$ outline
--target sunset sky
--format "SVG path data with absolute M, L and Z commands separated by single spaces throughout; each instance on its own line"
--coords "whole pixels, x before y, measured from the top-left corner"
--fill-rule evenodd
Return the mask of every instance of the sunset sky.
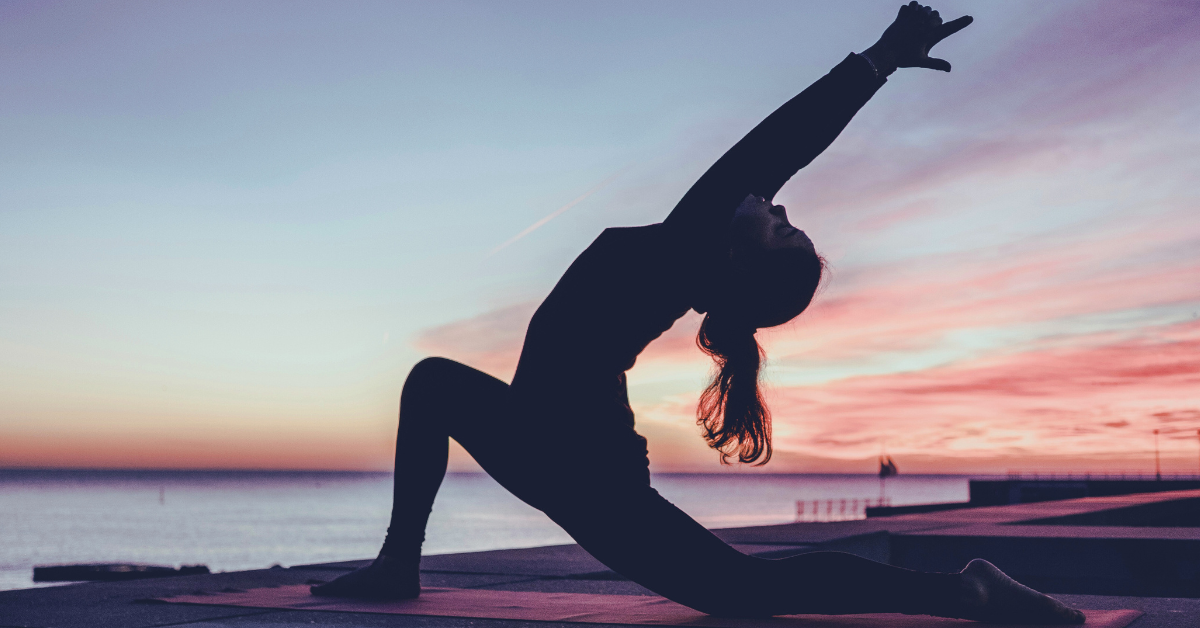
M 889 2 L 324 3 L 320 2 L 0 3 L 0 466 L 390 469 L 399 392 L 408 368 L 425 355 L 444 355 L 509 379 L 530 314 L 572 260 L 603 228 L 659 222 L 701 173 L 759 120 L 846 57 L 874 43 L 901 3 Z M 778 455 L 764 471 L 870 472 L 884 447 L 905 472 L 1154 471 L 1154 429 L 1159 429 L 1166 472 L 1200 470 L 1200 8 L 1193 2 L 935 3 L 945 18 L 973 14 L 976 23 L 934 48 L 954 71 L 899 70 L 829 149 L 776 197 L 829 261 L 831 274 L 811 309 L 790 325 L 759 333 L 771 359 L 766 372 Z M 710 366 L 693 342 L 699 318 L 691 314 L 653 344 L 630 373 L 630 394 L 657 471 L 721 471 L 694 424 L 695 401 Z M 470 469 L 470 459 L 456 451 L 453 468 Z

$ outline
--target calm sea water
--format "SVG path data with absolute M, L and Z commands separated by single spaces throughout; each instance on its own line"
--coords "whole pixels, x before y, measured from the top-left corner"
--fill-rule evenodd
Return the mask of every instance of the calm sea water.
M 36 471 L 0 469 L 0 590 L 31 587 L 34 565 L 95 562 L 141 562 L 166 565 L 205 564 L 216 572 L 374 557 L 382 541 L 390 513 L 391 474 L 287 472 Z M 706 526 L 714 528 L 790 522 L 796 520 L 796 501 L 878 499 L 882 488 L 878 477 L 863 475 L 663 474 L 654 476 L 653 484 L 663 495 Z M 484 474 L 449 474 L 436 501 L 424 550 L 427 554 L 522 547 L 571 542 L 570 538 L 544 515 L 513 497 Z M 883 489 L 893 505 L 962 501 L 968 498 L 967 476 L 900 476 L 888 479 Z

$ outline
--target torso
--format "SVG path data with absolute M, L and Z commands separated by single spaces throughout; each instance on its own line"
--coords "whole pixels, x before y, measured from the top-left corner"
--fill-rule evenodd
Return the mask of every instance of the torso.
M 530 322 L 511 391 L 523 411 L 538 414 L 548 425 L 571 431 L 580 428 L 593 435 L 626 441 L 633 436 L 633 414 L 628 402 L 625 375 L 643 349 L 689 310 L 686 294 L 694 268 L 667 227 L 657 224 L 640 227 L 607 229 L 579 255 L 538 309 Z

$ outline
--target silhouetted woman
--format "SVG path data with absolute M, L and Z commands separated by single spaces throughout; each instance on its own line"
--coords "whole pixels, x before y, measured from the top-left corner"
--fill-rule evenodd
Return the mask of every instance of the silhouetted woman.
M 461 364 L 436 357 L 415 365 L 402 391 L 396 456 L 393 513 L 386 541 L 373 564 L 312 589 L 314 594 L 399 600 L 419 596 L 419 561 L 426 523 L 447 464 L 448 438 L 456 439 L 504 488 L 545 513 L 595 557 L 616 572 L 668 598 L 709 614 L 744 616 L 894 612 L 1042 623 L 1079 623 L 1082 614 L 1018 584 L 984 561 L 972 561 L 961 574 L 922 573 L 833 552 L 815 552 L 778 560 L 750 557 L 729 546 L 651 489 L 646 440 L 635 431 L 624 376 L 643 349 L 690 309 L 705 313 L 697 343 L 715 359 L 720 371 L 701 396 L 697 415 L 705 438 L 725 458 L 763 464 L 771 457 L 770 418 L 757 385 L 762 355 L 755 330 L 785 323 L 806 309 L 820 280 L 823 264 L 806 235 L 789 223 L 784 208 L 770 202 L 783 184 L 827 147 L 898 66 L 950 70 L 947 62 L 928 57 L 928 48 L 971 22 L 968 16 L 944 25 L 937 13 L 914 2 L 904 7 L 877 43 L 862 54 L 853 54 L 762 122 L 711 167 L 660 224 L 605 230 L 573 263 L 531 319 L 512 385 Z

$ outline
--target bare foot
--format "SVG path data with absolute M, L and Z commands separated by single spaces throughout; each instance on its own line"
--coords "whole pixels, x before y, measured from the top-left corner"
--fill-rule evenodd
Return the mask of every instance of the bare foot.
M 1065 625 L 1082 624 L 1085 620 L 1083 613 L 1064 604 L 1053 598 L 1018 583 L 986 560 L 974 559 L 962 571 L 964 590 L 964 605 L 968 610 L 965 618 L 990 623 L 1027 624 L 1060 624 Z
M 343 575 L 327 583 L 310 587 L 312 595 L 386 601 L 412 599 L 418 597 L 420 592 L 419 575 L 419 564 L 395 559 L 381 555 L 369 565 Z

